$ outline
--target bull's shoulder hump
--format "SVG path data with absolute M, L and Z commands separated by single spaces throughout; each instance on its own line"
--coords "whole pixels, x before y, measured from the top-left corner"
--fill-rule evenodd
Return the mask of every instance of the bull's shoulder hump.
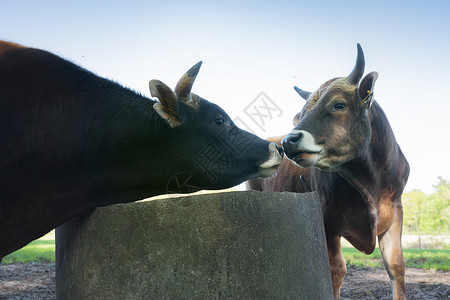
M 23 46 L 12 42 L 3 41 L 0 41 L 0 57 L 6 53 L 12 51 L 25 48 L 27 48 Z

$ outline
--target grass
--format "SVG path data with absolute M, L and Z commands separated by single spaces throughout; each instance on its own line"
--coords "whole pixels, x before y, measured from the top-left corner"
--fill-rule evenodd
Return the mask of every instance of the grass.
M 431 270 L 450 271 L 450 250 L 422 249 L 403 249 L 403 253 L 406 266 L 416 268 Z M 347 262 L 347 266 L 360 267 L 374 267 L 383 268 L 384 266 L 382 260 L 381 254 L 378 248 L 370 255 L 366 255 L 353 248 L 347 247 L 342 248 L 343 255 Z
M 1 262 L 3 264 L 8 264 L 16 262 L 29 262 L 46 261 L 55 262 L 55 231 L 53 230 L 48 233 L 37 240 L 33 241 L 24 247 L 4 257 Z
M 4 257 L 1 262 L 3 264 L 8 264 L 16 262 L 27 262 L 44 261 L 48 261 L 55 262 L 55 245 L 54 240 L 35 240 L 24 247 Z
M 54 231 L 40 239 L 36 240 L 19 250 L 4 257 L 1 263 L 6 264 L 17 262 L 47 261 L 54 262 L 55 258 Z M 432 270 L 450 271 L 450 250 L 422 249 L 404 249 L 403 252 L 406 266 L 409 267 Z M 348 266 L 360 268 L 365 267 L 369 267 L 384 268 L 380 252 L 378 248 L 370 255 L 366 255 L 351 247 L 343 247 L 342 251 Z
M 406 266 L 410 267 L 426 269 L 435 270 L 450 271 L 450 250 L 421 249 L 405 249 L 404 252 Z
M 342 252 L 344 257 L 346 261 L 347 266 L 358 267 L 356 268 L 369 267 L 383 267 L 383 264 L 380 251 L 377 249 L 370 255 L 366 255 L 351 247 L 342 247 Z

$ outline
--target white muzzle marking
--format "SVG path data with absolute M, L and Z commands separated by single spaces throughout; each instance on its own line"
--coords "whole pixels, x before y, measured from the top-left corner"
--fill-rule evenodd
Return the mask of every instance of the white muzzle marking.
M 282 157 L 279 152 L 277 148 L 275 143 L 270 143 L 268 147 L 269 149 L 269 159 L 262 164 L 260 165 L 260 169 L 265 169 L 272 168 L 277 166 L 281 163 L 282 159 Z
M 307 152 L 318 152 L 322 151 L 323 148 L 317 144 L 314 138 L 308 131 L 302 130 L 297 130 L 293 129 L 289 134 L 290 135 L 295 135 L 302 134 L 302 138 L 298 141 L 297 147 L 298 149 Z

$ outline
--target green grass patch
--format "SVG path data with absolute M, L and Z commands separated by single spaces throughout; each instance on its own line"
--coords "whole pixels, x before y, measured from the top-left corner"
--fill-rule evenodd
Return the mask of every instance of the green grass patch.
M 46 261 L 55 262 L 55 244 L 54 240 L 35 240 L 30 243 L 24 247 L 4 257 L 1 262 L 3 264 L 8 264 L 16 262 L 27 262 Z
M 378 248 L 371 255 L 367 255 L 359 251 L 352 247 L 343 247 L 342 250 L 343 255 L 346 261 L 347 266 L 350 266 L 359 268 L 366 267 L 376 267 L 380 268 L 384 266 L 383 265 L 381 254 Z
M 406 266 L 416 268 L 432 270 L 450 271 L 450 250 L 422 249 L 403 249 L 403 253 Z M 370 255 L 366 255 L 351 247 L 343 247 L 342 252 L 348 266 L 360 268 L 365 267 L 371 267 L 384 268 L 380 250 L 378 248 Z
M 450 250 L 424 249 L 404 249 L 403 252 L 406 266 L 409 267 L 419 268 L 433 270 L 450 271 Z
M 403 252 L 406 266 L 416 268 L 432 270 L 450 271 L 450 250 L 432 249 L 404 249 Z M 19 250 L 4 257 L 1 263 L 8 264 L 16 262 L 55 261 L 55 251 L 54 236 L 49 236 L 36 240 Z M 380 251 L 378 248 L 370 255 L 366 255 L 351 247 L 343 247 L 342 252 L 348 266 L 360 268 L 369 267 L 384 268 Z

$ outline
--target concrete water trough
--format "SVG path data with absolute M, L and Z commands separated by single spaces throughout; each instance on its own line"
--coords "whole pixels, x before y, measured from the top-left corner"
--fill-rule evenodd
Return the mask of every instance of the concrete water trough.
M 56 253 L 57 299 L 333 299 L 333 294 L 320 203 L 317 194 L 276 193 L 245 191 L 159 198 L 99 208 L 88 215 L 72 220 L 56 229 Z

